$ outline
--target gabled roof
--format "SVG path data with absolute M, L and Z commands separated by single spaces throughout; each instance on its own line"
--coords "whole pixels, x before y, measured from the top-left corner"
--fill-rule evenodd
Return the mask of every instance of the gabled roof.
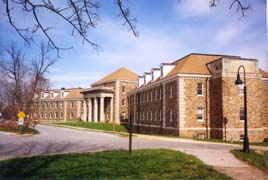
M 184 74 L 192 74 L 209 75 L 210 73 L 206 65 L 208 63 L 220 58 L 225 57 L 231 57 L 240 58 L 237 56 L 233 56 L 208 54 L 200 54 L 192 53 L 172 63 L 176 65 L 173 70 L 166 75 L 166 77 L 172 76 L 172 75 L 181 73 Z
M 138 75 L 137 74 L 123 67 L 115 71 L 101 79 L 92 84 L 92 85 L 101 84 L 107 82 L 119 80 L 121 80 L 136 81 L 138 77 Z

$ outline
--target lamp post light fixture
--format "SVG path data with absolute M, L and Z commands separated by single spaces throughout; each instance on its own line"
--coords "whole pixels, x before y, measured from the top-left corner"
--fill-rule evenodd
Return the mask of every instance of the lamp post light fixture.
M 242 64 L 241 66 L 239 66 L 237 74 L 237 78 L 235 82 L 235 85 L 240 85 L 244 84 L 244 131 L 243 148 L 243 152 L 248 153 L 249 151 L 249 141 L 248 137 L 247 122 L 247 98 L 246 83 L 245 68 Z M 244 71 L 244 82 L 241 80 L 239 72 L 242 67 Z

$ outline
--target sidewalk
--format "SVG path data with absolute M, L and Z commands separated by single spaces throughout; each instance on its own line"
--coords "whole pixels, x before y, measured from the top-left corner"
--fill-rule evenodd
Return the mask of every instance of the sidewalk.
M 263 180 L 268 180 L 268 174 L 254 167 L 250 166 L 243 162 L 235 158 L 233 154 L 229 151 L 232 149 L 242 149 L 242 145 L 225 143 L 214 142 L 198 141 L 190 139 L 186 139 L 182 138 L 157 136 L 137 134 L 132 134 L 136 136 L 132 140 L 140 140 L 144 139 L 151 140 L 161 141 L 178 143 L 178 146 L 174 147 L 165 147 L 167 148 L 187 153 L 193 155 L 197 157 L 204 162 L 204 163 L 213 167 L 217 170 L 231 177 L 236 180 L 250 180 L 254 179 Z M 55 126 L 74 129 L 86 131 L 91 131 L 100 132 L 113 133 L 114 132 L 107 131 L 72 127 L 68 126 L 57 125 Z M 268 151 L 268 146 L 255 146 L 251 145 L 249 149 L 263 150 Z M 121 134 L 120 132 L 115 134 Z M 129 133 L 123 133 L 127 135 Z

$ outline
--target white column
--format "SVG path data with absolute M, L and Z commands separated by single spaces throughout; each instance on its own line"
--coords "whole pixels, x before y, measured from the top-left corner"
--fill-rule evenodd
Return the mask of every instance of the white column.
M 92 122 L 92 102 L 90 97 L 88 100 L 88 121 L 91 122 Z
M 104 122 L 105 121 L 104 116 L 104 97 L 100 97 L 100 122 Z
M 110 103 L 110 122 L 114 122 L 113 109 L 113 99 L 111 96 Z
M 86 100 L 83 100 L 83 121 L 86 121 L 87 113 L 87 111 Z
M 94 100 L 94 122 L 98 122 L 98 108 L 97 97 L 95 97 Z
M 120 100 L 120 82 L 117 80 L 115 84 L 115 91 L 114 95 L 115 105 L 115 117 L 114 121 L 119 124 L 120 122 L 120 117 L 119 113 L 120 109 L 119 108 L 120 104 L 119 106 Z

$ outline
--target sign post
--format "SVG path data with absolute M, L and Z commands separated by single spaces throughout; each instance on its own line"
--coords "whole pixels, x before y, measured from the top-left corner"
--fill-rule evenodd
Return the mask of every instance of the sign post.
M 25 133 L 24 132 L 24 120 L 25 116 L 26 116 L 24 112 L 21 111 L 17 114 L 18 118 L 19 132 L 21 134 Z

